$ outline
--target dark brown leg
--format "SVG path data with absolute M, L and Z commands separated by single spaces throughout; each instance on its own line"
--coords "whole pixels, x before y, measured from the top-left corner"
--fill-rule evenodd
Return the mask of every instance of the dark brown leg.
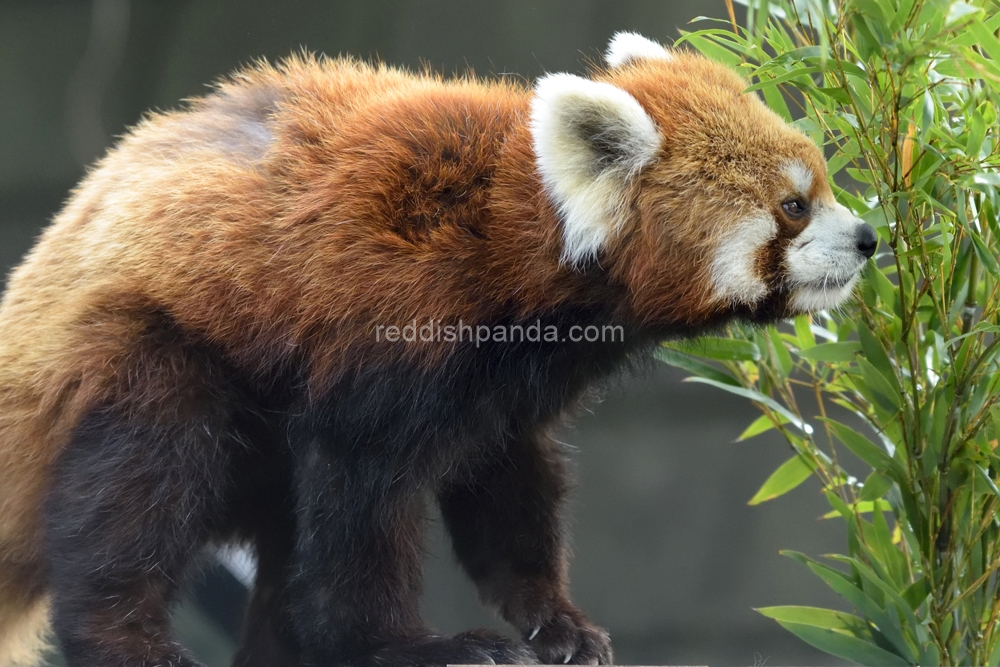
M 198 552 L 218 486 L 224 485 L 224 464 L 208 422 L 188 427 L 161 428 L 128 422 L 111 410 L 100 410 L 88 417 L 63 459 L 47 507 L 47 555 L 53 599 L 53 625 L 69 666 L 174 667 L 196 664 L 173 639 L 170 629 L 170 606 L 189 562 Z
M 422 491 L 405 466 L 401 467 L 390 457 L 352 456 L 350 452 L 333 455 L 320 442 L 313 442 L 297 466 L 297 534 L 288 589 L 293 622 L 306 664 L 363 667 L 420 667 L 453 664 L 534 664 L 535 656 L 520 643 L 484 630 L 451 637 L 435 636 L 427 629 L 419 615 L 419 594 L 421 589 L 422 541 L 425 517 Z
M 478 587 L 484 602 L 499 609 L 504 618 L 519 630 L 543 663 L 609 664 L 613 658 L 607 632 L 589 623 L 568 598 L 568 552 L 563 506 L 569 483 L 569 476 L 560 446 L 545 435 L 534 435 L 507 443 L 504 454 L 474 470 L 472 476 L 450 482 L 439 493 L 439 500 L 457 557 Z
M 46 554 L 55 631 L 69 667 L 177 667 L 197 664 L 171 636 L 170 607 L 189 562 L 196 556 L 220 509 L 227 482 L 227 466 L 235 441 L 227 433 L 238 400 L 208 356 L 176 345 L 174 336 L 150 337 L 128 357 L 136 365 L 131 372 L 125 369 L 118 400 L 93 409 L 81 422 L 54 470 L 53 486 L 46 503 Z

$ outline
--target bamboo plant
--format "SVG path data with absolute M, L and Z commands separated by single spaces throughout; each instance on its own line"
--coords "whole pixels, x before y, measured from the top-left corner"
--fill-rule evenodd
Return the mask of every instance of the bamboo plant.
M 721 336 L 662 347 L 660 358 L 691 373 L 693 379 L 752 400 L 763 413 L 743 432 L 742 440 L 776 428 L 791 446 L 791 457 L 764 482 L 751 505 L 776 498 L 811 478 L 818 478 L 835 518 L 847 522 L 844 554 L 816 557 L 785 551 L 842 596 L 850 612 L 797 606 L 758 609 L 801 638 L 828 653 L 866 665 L 1000 665 L 1000 367 L 1000 195 L 1000 1 L 991 0 L 748 0 L 745 27 L 732 20 L 684 34 L 678 41 L 740 69 L 773 110 L 813 137 L 826 150 L 837 199 L 878 230 L 881 246 L 866 270 L 854 300 L 838 311 L 800 317 L 767 329 L 733 328 Z

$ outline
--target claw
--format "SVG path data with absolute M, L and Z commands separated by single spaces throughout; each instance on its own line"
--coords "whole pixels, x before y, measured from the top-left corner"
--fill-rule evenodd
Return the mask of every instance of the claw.
M 529 641 L 531 641 L 535 639 L 535 638 L 538 634 L 540 630 L 540 626 L 538 626 L 531 632 L 528 638 Z
M 565 657 L 563 664 L 568 664 L 574 655 L 572 653 L 568 653 Z

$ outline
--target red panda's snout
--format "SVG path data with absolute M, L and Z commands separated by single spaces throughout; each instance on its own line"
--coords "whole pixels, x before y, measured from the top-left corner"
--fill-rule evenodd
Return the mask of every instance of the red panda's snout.
M 743 93 L 747 82 L 722 65 L 688 53 L 673 51 L 633 33 L 618 33 L 604 56 L 610 68 L 588 79 L 566 74 L 549 75 L 537 83 L 532 108 L 532 131 L 538 171 L 547 195 L 561 212 L 564 263 L 574 267 L 596 258 L 630 289 L 633 311 L 642 321 L 662 328 L 703 326 L 735 318 L 763 321 L 837 307 L 850 297 L 863 267 L 878 244 L 874 230 L 833 199 L 821 151 L 806 137 L 769 110 L 754 94 Z
M 830 200 L 816 202 L 806 207 L 811 222 L 789 244 L 785 252 L 786 279 L 790 295 L 789 308 L 795 314 L 836 308 L 848 299 L 866 261 L 873 255 L 877 245 L 877 237 L 874 230 L 844 207 Z

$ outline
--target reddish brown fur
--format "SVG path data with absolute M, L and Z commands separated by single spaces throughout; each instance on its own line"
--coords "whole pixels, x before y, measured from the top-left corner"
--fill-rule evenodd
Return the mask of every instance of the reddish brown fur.
M 563 240 L 555 209 L 539 186 L 528 123 L 530 91 L 514 82 L 447 80 L 349 61 L 302 58 L 243 71 L 185 111 L 151 116 L 134 129 L 88 176 L 10 282 L 0 313 L 0 593 L 0 665 L 17 663 L 15 621 L 43 598 L 40 509 L 47 486 L 47 471 L 83 411 L 115 392 L 114 382 L 144 324 L 134 314 L 162 307 L 182 326 L 221 347 L 239 367 L 263 375 L 283 364 L 305 364 L 316 391 L 376 353 L 408 356 L 430 366 L 449 352 L 445 344 L 375 347 L 375 325 L 428 320 L 488 322 L 550 310 L 557 306 L 609 301 L 621 318 L 646 327 L 698 327 L 726 316 L 727 305 L 712 297 L 706 271 L 719 232 L 762 200 L 776 206 L 786 194 L 778 165 L 792 157 L 803 158 L 826 190 L 822 155 L 804 137 L 783 125 L 755 97 L 739 95 L 746 83 L 714 63 L 685 53 L 666 61 L 650 61 L 595 74 L 635 95 L 665 136 L 662 158 L 636 181 L 630 221 L 601 261 L 611 280 L 601 285 L 559 262 Z M 717 136 L 704 135 L 703 119 L 707 113 L 723 119 Z

